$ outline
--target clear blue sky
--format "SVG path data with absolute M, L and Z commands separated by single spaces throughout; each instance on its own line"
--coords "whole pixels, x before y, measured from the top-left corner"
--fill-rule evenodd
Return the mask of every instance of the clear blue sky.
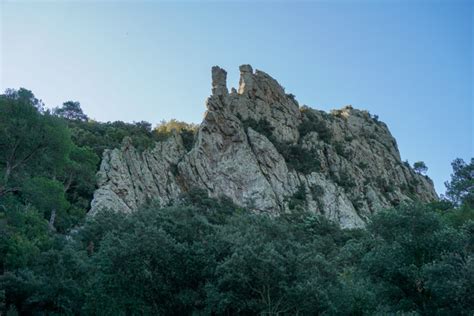
M 439 193 L 445 192 L 443 182 L 448 179 L 451 172 L 450 162 L 457 157 L 468 159 L 473 156 L 473 4 L 469 1 L 392 1 L 250 2 L 90 2 L 60 2 L 0 1 L 1 36 L 0 47 L 0 89 L 24 87 L 31 90 L 51 108 L 67 100 L 80 100 L 85 112 L 98 121 L 149 121 L 155 124 L 163 119 L 175 118 L 190 122 L 200 122 L 205 109 L 204 102 L 210 91 L 210 67 L 217 64 L 228 70 L 228 87 L 238 84 L 238 65 L 248 63 L 272 75 L 303 104 L 319 109 L 328 110 L 350 104 L 379 115 L 388 125 L 398 142 L 403 161 L 425 161 Z

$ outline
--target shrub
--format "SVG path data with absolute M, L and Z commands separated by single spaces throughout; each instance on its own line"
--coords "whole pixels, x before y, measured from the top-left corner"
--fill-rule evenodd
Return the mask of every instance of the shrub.
M 273 133 L 274 129 L 266 119 L 262 119 L 258 121 L 252 118 L 250 118 L 243 120 L 239 114 L 238 117 L 241 121 L 244 127 L 245 131 L 249 131 L 248 130 L 249 127 L 260 134 L 264 135 L 264 136 L 272 142 L 275 143 L 276 141 L 273 136 Z
M 286 97 L 290 99 L 295 103 L 298 105 L 299 104 L 297 100 L 296 99 L 295 95 L 291 93 L 287 94 L 286 93 Z
M 184 122 L 179 121 L 175 119 L 171 119 L 170 121 L 161 121 L 159 125 L 153 130 L 155 139 L 160 141 L 165 140 L 171 136 L 172 132 L 176 132 L 180 134 L 184 146 L 187 151 L 190 151 L 194 145 L 195 137 L 198 127 L 196 124 L 191 124 Z
M 338 155 L 343 157 L 347 159 L 350 159 L 351 153 L 351 151 L 347 149 L 346 149 L 345 145 L 341 142 L 336 142 L 334 145 L 335 150 Z
M 425 174 L 427 172 L 428 168 L 423 161 L 418 161 L 413 164 L 413 167 L 414 171 L 420 174 Z
M 292 145 L 294 144 L 276 143 L 275 146 L 279 152 L 284 158 L 286 162 L 289 169 L 298 171 L 304 174 L 309 174 L 312 172 L 318 172 L 321 168 L 321 164 L 318 158 L 318 152 L 314 149 L 310 150 L 303 148 L 300 144 Z
M 246 131 L 250 128 L 263 135 L 272 142 L 277 150 L 284 158 L 287 165 L 291 170 L 295 170 L 302 173 L 307 174 L 312 172 L 316 172 L 320 170 L 320 162 L 318 159 L 318 154 L 316 150 L 309 150 L 302 147 L 301 143 L 293 144 L 284 143 L 277 141 L 273 134 L 274 129 L 267 120 L 264 119 L 257 121 L 251 118 L 244 120 L 239 116 L 238 116 L 242 123 Z
M 315 201 L 322 197 L 324 194 L 324 189 L 322 186 L 315 184 L 310 187 L 310 190 L 313 200 L 315 200 Z
M 343 171 L 339 173 L 339 176 L 335 178 L 335 182 L 340 186 L 341 186 L 346 190 L 348 190 L 354 187 L 356 184 L 354 180 L 346 171 Z
M 325 142 L 329 143 L 332 137 L 332 133 L 325 122 L 319 119 L 319 117 L 313 112 L 314 110 L 307 108 L 301 108 L 302 118 L 302 123 L 298 126 L 299 133 L 301 138 L 313 131 L 318 133 L 318 137 Z
M 294 194 L 288 199 L 288 206 L 290 210 L 300 209 L 301 210 L 303 209 L 306 203 L 306 190 L 305 186 L 302 184 L 298 186 L 298 187 Z

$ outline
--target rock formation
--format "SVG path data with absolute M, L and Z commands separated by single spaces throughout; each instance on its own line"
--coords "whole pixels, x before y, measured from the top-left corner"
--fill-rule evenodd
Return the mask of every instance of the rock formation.
M 391 207 L 404 201 L 416 199 L 428 201 L 437 199 L 431 180 L 413 171 L 408 164 L 401 161 L 396 142 L 385 124 L 365 111 L 356 110 L 349 106 L 327 113 L 299 106 L 293 95 L 287 94 L 277 81 L 262 71 L 254 71 L 250 65 L 240 66 L 241 74 L 239 88 L 228 91 L 226 81 L 227 72 L 216 66 L 212 68 L 212 94 L 206 101 L 207 110 L 203 120 L 196 133 L 192 150 L 187 151 L 179 134 L 175 133 L 165 141 L 157 142 L 153 148 L 140 152 L 134 148 L 129 139 L 125 139 L 121 148 L 105 151 L 98 176 L 98 188 L 95 192 L 90 214 L 94 214 L 105 208 L 123 212 L 133 212 L 146 201 L 157 200 L 164 205 L 173 202 L 183 193 L 194 187 L 204 189 L 213 197 L 227 196 L 238 204 L 259 212 L 279 213 L 302 207 L 321 214 L 347 228 L 364 226 L 369 215 L 383 208 Z

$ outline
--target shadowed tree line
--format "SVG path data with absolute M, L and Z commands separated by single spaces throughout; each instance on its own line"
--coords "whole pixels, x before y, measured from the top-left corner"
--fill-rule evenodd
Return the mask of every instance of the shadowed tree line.
M 460 159 L 454 160 L 452 179 L 447 181 L 447 197 L 430 204 L 411 203 L 378 213 L 371 218 L 366 230 L 344 230 L 324 218 L 297 208 L 291 213 L 275 217 L 254 214 L 224 198 L 211 200 L 202 190 L 193 189 L 182 196 L 176 204 L 163 207 L 153 202 L 130 215 L 105 211 L 92 218 L 85 217 L 95 186 L 95 173 L 103 150 L 119 146 L 124 136 L 130 136 L 137 147 L 143 149 L 175 132 L 180 133 L 186 146 L 192 145 L 196 127 L 178 121 L 164 122 L 154 130 L 149 123 L 95 122 L 85 116 L 77 102 L 67 102 L 61 107 L 49 112 L 29 90 L 8 90 L 0 100 L 0 313 L 34 315 L 78 314 L 93 315 L 256 315 L 372 315 L 376 314 L 471 315 L 474 310 L 474 258 L 474 159 L 467 163 Z

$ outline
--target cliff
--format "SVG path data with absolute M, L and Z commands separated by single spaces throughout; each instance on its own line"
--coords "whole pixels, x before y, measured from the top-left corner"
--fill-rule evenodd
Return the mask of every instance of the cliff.
M 330 113 L 299 106 L 293 95 L 285 93 L 284 88 L 274 79 L 262 71 L 255 71 L 247 64 L 240 67 L 241 74 L 239 88 L 228 91 L 225 70 L 218 67 L 212 67 L 212 94 L 206 101 L 207 110 L 197 131 L 191 151 L 186 149 L 178 132 L 146 151 L 137 151 L 129 139 L 125 138 L 122 147 L 105 151 L 98 176 L 98 188 L 95 192 L 90 214 L 94 214 L 105 208 L 123 212 L 133 212 L 145 201 L 156 200 L 165 205 L 177 200 L 181 194 L 195 187 L 205 189 L 212 197 L 227 196 L 238 204 L 259 212 L 282 213 L 301 207 L 320 213 L 344 227 L 363 227 L 370 214 L 384 208 L 393 206 L 407 200 L 419 199 L 425 201 L 438 199 L 431 180 L 415 172 L 401 160 L 396 141 L 385 124 L 365 111 L 358 110 L 348 106 Z

